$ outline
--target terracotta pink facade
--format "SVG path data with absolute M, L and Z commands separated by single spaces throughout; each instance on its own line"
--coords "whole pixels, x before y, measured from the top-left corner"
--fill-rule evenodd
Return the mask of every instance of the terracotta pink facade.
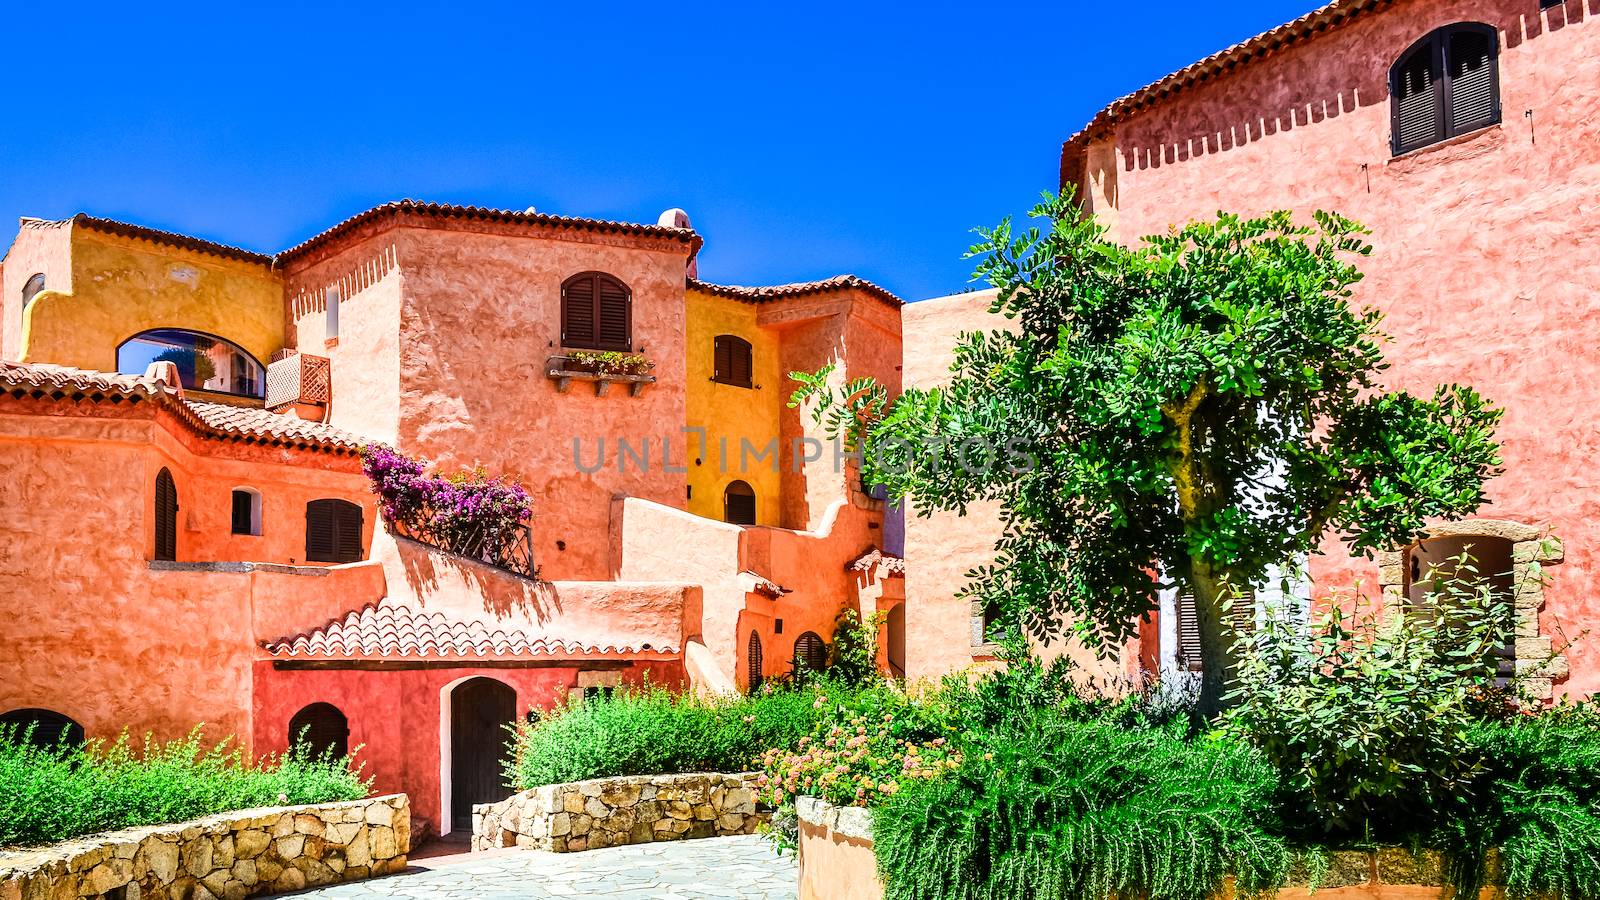
M 98 219 L 87 223 L 155 262 L 151 308 L 185 309 L 163 293 L 215 256 L 226 261 L 204 269 L 215 336 L 229 340 L 228 299 L 282 286 L 282 350 L 272 350 L 264 400 L 182 391 L 173 362 L 122 375 L 53 366 L 48 358 L 0 364 L 0 459 L 12 475 L 0 489 L 4 541 L 0 613 L 12 621 L 0 659 L 0 712 L 45 708 L 80 723 L 91 737 L 111 738 L 123 729 L 167 740 L 204 721 L 212 739 L 231 734 L 254 754 L 286 750 L 294 717 L 325 707 L 380 789 L 408 792 L 420 832 L 451 830 L 464 797 L 495 788 L 505 722 L 548 709 L 577 693 L 643 682 L 705 692 L 739 691 L 789 671 L 800 635 L 830 639 L 841 609 L 889 613 L 903 600 L 901 566 L 881 501 L 869 498 L 805 412 L 786 408 L 789 387 L 775 383 L 736 399 L 769 403 L 775 467 L 777 526 L 735 525 L 688 512 L 690 447 L 684 428 L 713 426 L 736 412 L 689 408 L 687 385 L 714 373 L 689 370 L 686 292 L 701 237 L 683 224 L 638 225 L 405 202 L 375 208 L 273 258 Z M 373 440 L 434 461 L 444 471 L 476 466 L 523 483 L 535 500 L 531 539 L 541 578 L 531 579 L 392 534 L 381 521 L 356 451 Z M 775 288 L 731 288 L 693 281 L 701 310 L 725 303 L 753 310 L 761 349 L 786 371 L 837 364 L 836 379 L 872 375 L 899 390 L 900 302 L 879 287 L 847 278 Z M 654 381 L 637 387 L 558 382 L 549 369 L 562 354 L 563 282 L 582 272 L 603 272 L 630 292 L 628 348 L 651 361 Z M 71 272 L 77 249 L 67 238 L 73 223 L 25 223 L 5 266 L 8 325 L 21 306 L 15 271 Z M 358 559 L 340 564 L 308 563 L 311 501 L 333 499 L 361 507 Z M 77 302 L 107 304 L 87 286 L 62 285 L 48 324 L 58 333 Z M 884 666 L 904 666 L 903 612 L 885 628 Z M 235 534 L 234 491 L 258 497 L 254 534 Z M 138 298 L 125 323 L 101 323 L 118 341 L 140 329 Z M 163 524 L 162 470 L 176 490 L 175 523 Z M 172 528 L 171 560 L 161 558 L 161 529 Z
M 1374 246 L 1355 300 L 1383 311 L 1389 386 L 1425 393 L 1442 383 L 1470 383 L 1507 410 L 1500 431 L 1506 472 L 1489 483 L 1490 503 L 1478 512 L 1484 537 L 1528 526 L 1560 538 L 1565 554 L 1546 552 L 1544 607 L 1536 622 L 1523 622 L 1518 648 L 1537 658 L 1585 630 L 1600 608 L 1595 599 L 1600 561 L 1600 479 L 1591 463 L 1600 449 L 1586 388 L 1600 375 L 1599 235 L 1595 202 L 1600 186 L 1600 30 L 1593 5 L 1571 0 L 1544 7 L 1536 0 L 1411 0 L 1382 4 L 1342 1 L 1114 104 L 1064 147 L 1062 183 L 1078 185 L 1091 210 L 1123 243 L 1223 209 L 1247 215 L 1275 209 L 1338 211 L 1368 225 Z M 1497 34 L 1500 123 L 1397 156 L 1391 152 L 1390 69 L 1410 47 L 1435 29 L 1461 22 L 1485 23 Z M 1393 573 L 1330 544 L 1310 566 L 1319 590 L 1361 583 L 1369 593 L 1400 591 L 1402 557 L 1383 558 Z M 1556 690 L 1588 695 L 1600 686 L 1600 647 L 1580 639 L 1555 664 Z

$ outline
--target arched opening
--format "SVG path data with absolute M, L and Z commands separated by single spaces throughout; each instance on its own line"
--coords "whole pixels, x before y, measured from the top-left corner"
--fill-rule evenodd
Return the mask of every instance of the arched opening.
M 747 647 L 747 685 L 750 692 L 758 691 L 764 681 L 764 672 L 763 649 L 758 632 L 752 631 L 750 635 Z
M 44 290 L 46 285 L 46 277 L 44 273 L 36 273 L 29 278 L 22 288 L 20 312 L 22 321 L 26 321 L 26 310 L 36 295 Z
M 505 776 L 504 763 L 510 735 L 508 728 L 516 719 L 516 692 L 510 685 L 482 676 L 468 679 L 449 690 L 449 711 L 450 809 L 443 812 L 451 818 L 452 830 L 471 830 L 472 806 L 495 802 L 510 795 L 513 791 Z
M 1412 45 L 1394 64 L 1390 72 L 1392 153 L 1398 155 L 1497 123 L 1501 120 L 1497 63 L 1499 37 L 1494 27 L 1479 23 L 1457 23 L 1436 29 Z
M 900 602 L 890 609 L 886 624 L 887 659 L 892 673 L 900 677 L 905 676 L 906 627 L 905 602 Z
M 807 670 L 820 673 L 827 665 L 827 648 L 823 640 L 814 632 L 808 631 L 797 638 L 794 647 L 794 660 L 798 668 L 802 666 Z
M 756 500 L 753 488 L 747 483 L 741 480 L 735 480 L 726 487 L 724 497 L 724 521 L 734 524 L 751 525 L 756 524 Z
M 142 375 L 153 362 L 170 362 L 175 363 L 183 388 L 259 398 L 265 396 L 265 368 L 251 354 L 229 341 L 207 334 L 182 329 L 166 328 L 142 332 L 123 342 L 117 349 L 117 364 L 119 373 Z
M 567 279 L 561 286 L 561 346 L 571 348 L 631 352 L 631 292 L 626 284 L 608 274 L 597 272 L 586 272 Z
M 50 710 L 38 708 L 23 708 L 0 714 L 0 735 L 12 741 L 48 749 L 60 746 L 77 747 L 85 741 L 85 732 L 81 725 L 66 715 Z
M 1406 549 L 1404 556 L 1404 594 L 1408 604 L 1416 612 L 1430 612 L 1441 599 L 1484 590 L 1498 603 L 1512 609 L 1515 599 L 1513 542 L 1505 537 L 1465 534 L 1453 534 L 1425 539 Z M 1515 646 L 1513 635 L 1500 650 L 1500 674 L 1507 677 L 1515 673 Z
M 169 470 L 164 467 L 158 472 L 155 486 L 154 509 L 154 560 L 176 561 L 176 543 L 178 500 L 174 480 Z
M 334 705 L 324 702 L 317 702 L 304 707 L 291 718 L 288 728 L 288 741 L 290 745 L 305 744 L 311 758 L 319 758 L 326 754 L 336 759 L 347 756 L 349 751 L 349 726 L 345 715 Z

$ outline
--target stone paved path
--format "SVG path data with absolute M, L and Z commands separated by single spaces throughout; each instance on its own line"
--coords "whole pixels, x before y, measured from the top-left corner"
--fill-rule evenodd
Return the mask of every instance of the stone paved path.
M 694 898 L 759 898 L 763 900 L 792 900 L 796 897 L 797 869 L 793 854 L 779 856 L 766 839 L 754 835 L 644 844 L 560 854 L 528 850 L 492 855 L 484 859 L 455 862 L 363 882 L 304 891 L 294 896 L 328 900 L 407 900 L 429 898 L 445 900 L 532 898 L 606 898 L 610 900 L 690 900 Z

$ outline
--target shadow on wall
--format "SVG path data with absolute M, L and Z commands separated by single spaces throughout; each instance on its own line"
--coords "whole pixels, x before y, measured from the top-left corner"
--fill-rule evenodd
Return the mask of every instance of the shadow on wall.
M 1361 36 L 1346 40 L 1364 50 L 1373 36 L 1396 32 L 1392 41 L 1375 41 L 1386 53 L 1338 53 L 1333 60 L 1322 48 L 1336 45 L 1338 38 L 1319 38 L 1296 46 L 1286 61 L 1249 63 L 1150 107 L 1119 132 L 1119 141 L 1125 149 L 1121 166 L 1124 171 L 1146 170 L 1232 150 L 1297 127 L 1317 124 L 1363 107 L 1389 103 L 1389 69 L 1412 43 L 1437 27 L 1456 21 L 1483 21 L 1497 28 L 1505 49 L 1515 49 L 1527 41 L 1580 23 L 1600 9 L 1600 0 L 1568 0 L 1541 13 L 1530 0 L 1527 12 L 1490 17 L 1489 10 L 1464 10 L 1448 21 L 1416 18 L 1398 19 L 1382 13 L 1344 28 Z
M 478 561 L 449 554 L 405 537 L 392 535 L 408 588 L 423 606 L 429 606 L 428 599 L 444 594 L 464 594 L 478 598 L 484 612 L 497 619 L 522 617 L 543 625 L 560 615 L 562 607 L 558 591 L 549 582 L 536 582 Z

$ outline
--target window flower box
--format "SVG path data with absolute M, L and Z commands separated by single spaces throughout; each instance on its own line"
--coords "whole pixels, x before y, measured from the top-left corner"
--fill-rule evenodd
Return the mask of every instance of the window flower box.
M 594 383 L 597 396 L 605 396 L 612 382 L 628 384 L 631 396 L 638 396 L 646 386 L 656 381 L 656 376 L 649 373 L 654 364 L 641 356 L 610 351 L 575 351 L 569 354 L 552 356 L 547 360 L 546 375 L 555 382 L 558 392 L 566 392 L 572 381 L 588 381 Z

